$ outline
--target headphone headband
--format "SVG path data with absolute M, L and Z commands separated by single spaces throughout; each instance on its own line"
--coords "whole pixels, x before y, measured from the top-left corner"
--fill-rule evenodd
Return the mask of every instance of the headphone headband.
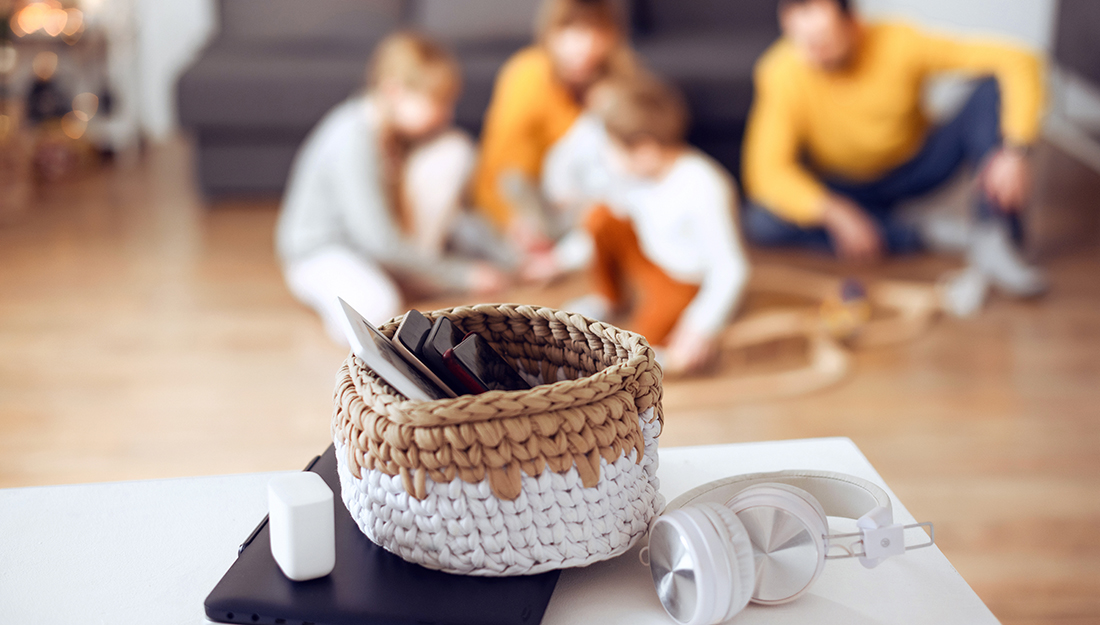
M 789 470 L 776 472 L 746 474 L 722 479 L 699 486 L 678 497 L 666 506 L 665 511 L 678 509 L 688 505 L 705 502 L 713 502 L 723 505 L 740 492 L 752 486 L 768 483 L 780 483 L 805 490 L 819 501 L 827 516 L 857 519 L 878 508 L 883 508 L 888 515 L 887 519 L 892 519 L 892 505 L 888 494 L 880 487 L 866 480 L 850 475 L 825 471 Z

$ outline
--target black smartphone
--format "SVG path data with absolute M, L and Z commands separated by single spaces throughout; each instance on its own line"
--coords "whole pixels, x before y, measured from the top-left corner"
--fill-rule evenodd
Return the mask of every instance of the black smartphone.
M 479 393 L 491 390 L 528 390 L 530 386 L 511 365 L 507 363 L 491 345 L 479 336 L 471 334 L 464 339 L 455 347 L 444 353 L 443 360 L 450 372 L 474 393 Z
M 417 310 L 413 309 L 407 312 L 395 332 L 393 340 L 395 344 L 400 344 L 399 349 L 414 355 L 419 352 L 432 328 L 432 322 Z
M 406 313 L 393 337 L 392 343 L 395 349 L 412 365 L 446 392 L 449 396 L 454 397 L 463 389 L 456 389 L 444 379 L 440 378 L 434 370 L 423 362 L 421 356 L 421 350 L 432 328 L 432 323 L 417 310 L 411 310 Z
M 449 387 L 458 394 L 472 393 L 474 391 L 461 382 L 448 368 L 444 361 L 444 354 L 462 341 L 465 336 L 465 332 L 448 319 L 441 317 L 435 321 L 418 353 L 419 358 L 430 369 Z

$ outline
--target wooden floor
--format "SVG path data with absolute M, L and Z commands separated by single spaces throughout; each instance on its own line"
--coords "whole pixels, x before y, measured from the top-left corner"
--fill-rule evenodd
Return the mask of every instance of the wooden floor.
M 78 182 L 44 188 L 30 213 L 0 230 L 0 487 L 194 475 L 296 468 L 328 443 L 333 378 L 345 352 L 328 341 L 314 315 L 294 302 L 285 289 L 273 257 L 272 234 L 276 205 L 273 201 L 222 203 L 207 211 L 194 192 L 186 144 L 178 142 L 152 149 L 133 167 L 116 166 Z M 830 390 L 789 400 L 744 403 L 724 391 L 723 377 L 666 384 L 664 446 L 826 436 L 851 436 L 915 515 L 936 522 L 938 543 L 951 561 L 1004 623 L 1100 623 L 1100 215 L 1100 178 L 1048 147 L 1037 251 L 1053 272 L 1054 290 L 1041 302 L 1015 302 L 997 298 L 977 320 L 944 320 L 910 344 L 860 352 L 851 379 Z M 953 261 L 923 257 L 893 262 L 877 270 L 884 275 L 931 278 Z M 506 299 L 556 306 L 585 288 L 575 282 L 544 291 L 518 291 Z M 806 265 L 814 259 L 780 257 Z

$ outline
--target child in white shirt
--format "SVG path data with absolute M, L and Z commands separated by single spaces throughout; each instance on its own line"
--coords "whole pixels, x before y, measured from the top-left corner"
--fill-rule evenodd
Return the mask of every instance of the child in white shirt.
M 609 314 L 627 313 L 626 327 L 645 335 L 652 344 L 665 347 L 665 369 L 678 373 L 694 372 L 708 364 L 716 353 L 718 336 L 738 304 L 750 271 L 736 226 L 737 196 L 731 177 L 718 163 L 684 142 L 688 114 L 677 91 L 653 78 L 639 78 L 610 85 L 606 105 L 598 107 L 606 130 L 610 180 L 603 204 L 590 211 L 584 221 L 593 243 L 593 276 L 598 304 Z

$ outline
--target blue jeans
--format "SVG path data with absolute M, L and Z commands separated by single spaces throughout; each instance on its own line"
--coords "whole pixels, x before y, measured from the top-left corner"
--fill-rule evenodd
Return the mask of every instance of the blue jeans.
M 893 253 L 910 253 L 924 248 L 914 225 L 904 223 L 895 217 L 895 209 L 904 200 L 922 195 L 945 183 L 964 165 L 975 170 L 1002 145 L 1000 129 L 1000 90 L 995 78 L 985 78 L 977 82 L 976 88 L 960 112 L 948 123 L 931 131 L 922 147 L 913 158 L 873 181 L 856 183 L 826 176 L 820 180 L 833 192 L 851 199 L 865 210 L 877 223 L 887 249 Z M 821 227 L 804 228 L 783 219 L 764 207 L 747 202 L 742 218 L 743 228 L 749 241 L 766 246 L 801 246 L 833 251 L 832 243 L 826 231 Z M 1000 209 L 980 191 L 973 207 L 978 219 L 1006 219 L 1014 236 L 1018 237 L 1020 229 L 1017 217 Z

